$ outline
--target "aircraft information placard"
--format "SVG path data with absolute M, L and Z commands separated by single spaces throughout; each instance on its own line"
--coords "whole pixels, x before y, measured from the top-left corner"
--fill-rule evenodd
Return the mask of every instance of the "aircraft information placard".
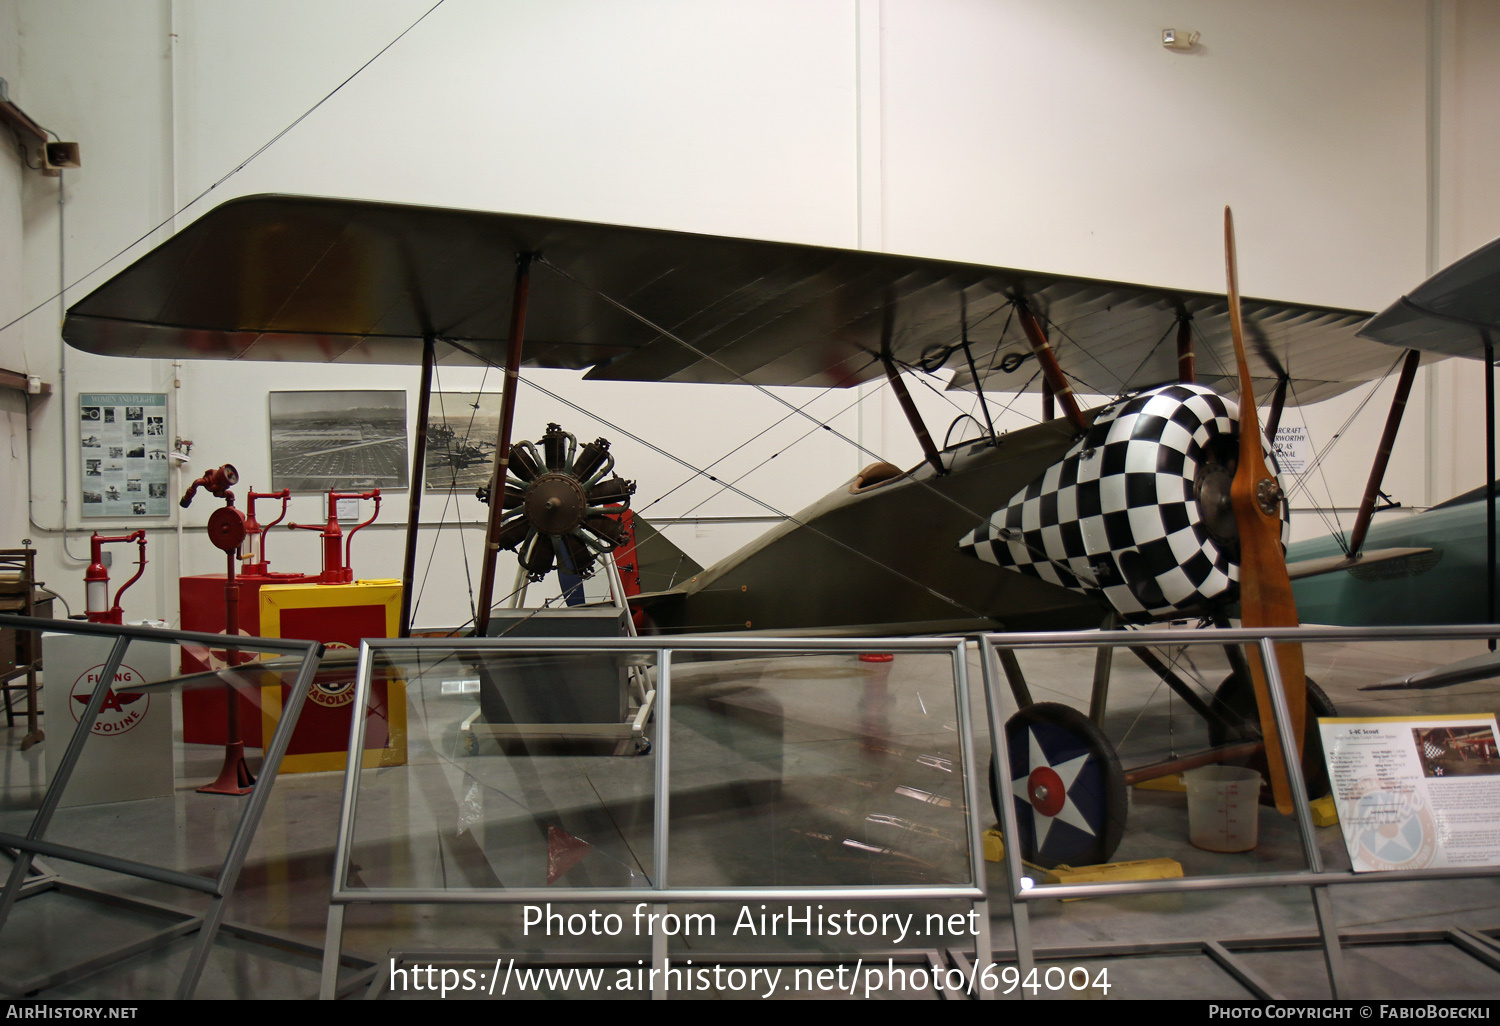
M 1322 718 L 1319 723 L 1340 824 L 1355 872 L 1429 868 L 1500 865 L 1500 755 L 1494 714 L 1424 718 Z
M 1303 474 L 1311 461 L 1312 449 L 1305 425 L 1284 425 L 1278 427 L 1273 448 L 1277 469 L 1281 474 L 1298 475 Z
M 80 395 L 80 465 L 82 472 L 82 517 L 91 518 L 154 517 L 168 516 L 171 511 L 168 497 L 170 444 L 166 430 L 166 393 L 131 393 L 109 394 L 87 393 Z

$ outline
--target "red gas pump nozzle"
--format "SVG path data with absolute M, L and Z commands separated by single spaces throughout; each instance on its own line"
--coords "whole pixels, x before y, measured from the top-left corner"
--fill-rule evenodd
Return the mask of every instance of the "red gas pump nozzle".
M 235 466 L 226 464 L 216 469 L 208 472 L 192 483 L 180 501 L 181 508 L 188 508 L 198 488 L 202 487 L 216 497 L 225 499 L 229 505 L 233 506 L 233 494 L 230 488 L 238 482 L 239 476 Z
M 324 526 L 289 523 L 289 529 L 320 530 L 323 541 L 323 567 L 318 584 L 347 584 L 354 580 L 350 555 L 353 534 L 371 523 L 378 517 L 380 506 L 380 493 L 378 488 L 366 493 L 340 493 L 332 490 L 328 494 L 327 504 L 328 520 Z M 370 518 L 352 527 L 348 533 L 348 539 L 340 549 L 344 534 L 337 518 L 337 501 L 343 498 L 374 499 L 375 509 Z
M 86 609 L 89 622 L 119 625 L 123 624 L 123 613 L 119 597 L 142 576 L 147 561 L 145 555 L 146 535 L 144 530 L 138 530 L 128 535 L 120 536 L 102 536 L 96 532 L 91 537 L 91 562 L 85 573 L 86 589 Z M 116 591 L 112 605 L 107 609 L 109 578 L 107 570 L 103 564 L 102 545 L 107 543 L 132 542 L 139 544 L 138 571 Z

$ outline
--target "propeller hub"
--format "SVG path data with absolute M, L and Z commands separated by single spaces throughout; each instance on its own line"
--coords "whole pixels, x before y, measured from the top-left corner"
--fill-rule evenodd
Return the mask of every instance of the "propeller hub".
M 1194 483 L 1194 496 L 1204 528 L 1214 540 L 1237 555 L 1238 549 L 1238 528 L 1231 501 L 1231 487 L 1235 470 L 1235 461 L 1215 458 L 1201 464 Z
M 1257 504 L 1261 511 L 1268 516 L 1277 516 L 1282 499 L 1282 491 L 1279 484 L 1275 478 L 1263 478 L 1257 483 L 1256 494 Z
M 538 478 L 527 491 L 524 500 L 525 514 L 529 521 L 539 532 L 556 535 L 570 533 L 582 524 L 588 505 L 586 494 L 578 481 L 568 473 L 547 473 Z

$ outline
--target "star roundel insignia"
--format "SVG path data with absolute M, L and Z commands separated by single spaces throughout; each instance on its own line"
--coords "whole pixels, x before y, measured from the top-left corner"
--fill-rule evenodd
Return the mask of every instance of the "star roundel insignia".
M 1006 723 L 1005 732 L 1009 757 L 1008 773 L 992 761 L 992 797 L 999 818 L 1002 800 L 1013 802 L 1017 827 L 1016 848 L 1022 859 L 1046 868 L 1091 865 L 1108 861 L 1122 840 L 1128 805 L 1124 775 L 1113 747 L 1098 726 L 1079 710 L 1057 703 L 1035 703 L 1020 710 Z
M 1091 836 L 1097 833 L 1067 793 L 1090 758 L 1087 752 L 1052 766 L 1038 739 L 1035 726 L 1026 729 L 1028 743 L 1028 774 L 1011 780 L 1012 790 L 1032 811 L 1032 829 L 1037 850 L 1045 850 L 1048 835 L 1054 822 L 1060 820 Z

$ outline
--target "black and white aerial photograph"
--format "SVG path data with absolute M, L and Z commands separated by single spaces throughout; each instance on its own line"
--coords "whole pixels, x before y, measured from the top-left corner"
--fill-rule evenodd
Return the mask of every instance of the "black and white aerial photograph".
M 407 484 L 406 392 L 399 390 L 350 390 L 346 391 L 274 391 L 269 393 L 270 439 L 273 490 L 286 488 L 296 492 L 405 488 Z
M 427 491 L 447 492 L 451 491 L 470 492 L 489 481 L 493 471 L 501 401 L 501 393 L 440 392 L 432 394 L 425 463 L 425 486 Z

